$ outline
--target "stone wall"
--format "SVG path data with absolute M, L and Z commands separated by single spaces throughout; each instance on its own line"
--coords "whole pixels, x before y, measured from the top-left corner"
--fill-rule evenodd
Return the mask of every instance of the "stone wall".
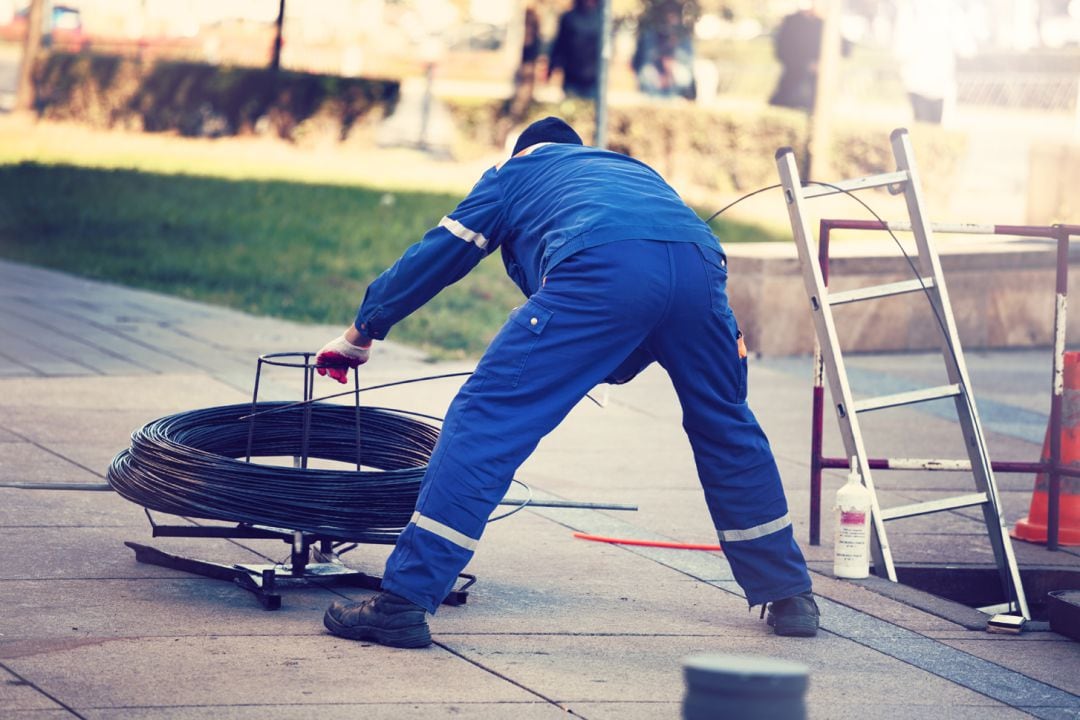
M 1033 144 L 1030 151 L 1030 167 L 1027 198 L 1027 222 L 1040 224 L 1070 222 L 1080 218 L 1080 200 L 1075 193 L 1080 181 L 1080 144 L 1066 144 L 1042 142 Z
M 936 241 L 961 341 L 964 349 L 1050 346 L 1054 312 L 1056 243 L 1048 240 L 1008 239 L 990 236 L 953 242 Z M 752 352 L 771 355 L 812 353 L 814 329 L 794 243 L 733 244 L 725 248 L 729 258 L 729 297 Z M 842 305 L 833 309 L 843 351 L 911 351 L 940 349 L 940 331 L 923 293 L 909 294 Z M 830 268 L 830 288 L 839 291 L 911 279 L 915 276 L 893 243 L 878 241 L 835 243 Z M 1070 249 L 1069 285 L 1080 293 L 1080 242 Z M 1069 315 L 1066 338 L 1080 344 L 1080 308 Z

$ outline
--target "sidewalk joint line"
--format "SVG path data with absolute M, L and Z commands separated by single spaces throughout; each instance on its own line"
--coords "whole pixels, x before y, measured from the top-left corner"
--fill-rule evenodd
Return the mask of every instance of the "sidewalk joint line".
M 513 685 L 524 691 L 533 695 L 558 708 L 571 716 L 575 717 L 584 718 L 584 717 L 571 709 L 533 689 L 526 686 L 520 682 L 515 680 L 500 672 L 488 667 L 441 642 L 435 641 L 434 644 L 449 653 L 474 666 L 483 671 L 488 673 Z
M 39 449 L 79 468 L 87 471 L 99 478 L 105 479 L 105 475 L 86 466 L 53 450 L 42 444 L 6 426 L 0 426 L 0 428 L 12 434 L 33 446 Z
M 29 687 L 47 698 L 62 708 L 81 720 L 87 720 L 87 718 L 56 697 L 44 690 L 35 683 L 30 681 L 15 671 L 8 665 L 4 662 L 0 662 L 0 668 L 19 680 L 24 686 Z

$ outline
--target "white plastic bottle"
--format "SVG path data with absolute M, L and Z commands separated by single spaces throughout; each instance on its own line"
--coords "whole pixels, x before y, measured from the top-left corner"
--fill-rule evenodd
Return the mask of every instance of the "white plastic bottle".
M 853 456 L 851 460 L 851 468 L 846 484 L 839 489 L 836 496 L 834 550 L 834 575 L 839 578 L 859 579 L 869 577 L 869 554 L 871 499 L 870 492 L 862 483 L 857 463 L 857 458 Z

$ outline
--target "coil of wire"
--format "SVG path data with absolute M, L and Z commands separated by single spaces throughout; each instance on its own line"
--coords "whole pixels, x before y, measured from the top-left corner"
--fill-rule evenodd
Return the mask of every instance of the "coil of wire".
M 176 515 L 304 531 L 357 542 L 392 542 L 410 520 L 423 476 L 439 433 L 436 428 L 398 411 L 369 407 L 357 408 L 321 403 L 302 406 L 264 402 L 253 406 L 259 417 L 240 420 L 254 411 L 251 403 L 186 411 L 153 421 L 133 433 L 130 448 L 118 454 L 108 468 L 107 481 L 121 496 L 148 509 Z M 250 423 L 251 458 L 302 455 L 304 409 L 310 411 L 307 457 L 356 464 L 359 444 L 362 470 L 301 468 L 247 462 Z

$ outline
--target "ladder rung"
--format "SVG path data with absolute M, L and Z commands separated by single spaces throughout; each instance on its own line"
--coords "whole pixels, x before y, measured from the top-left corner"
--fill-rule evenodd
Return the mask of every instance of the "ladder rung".
M 926 514 L 969 507 L 983 504 L 988 501 L 986 493 L 975 493 L 972 494 L 913 504 L 881 510 L 881 518 L 886 521 L 916 516 Z
M 828 294 L 828 301 L 830 305 L 837 305 L 864 300 L 891 296 L 920 291 L 934 286 L 934 281 L 932 277 L 917 279 L 873 286 Z
M 832 183 L 828 185 L 816 185 L 812 184 L 803 191 L 803 198 L 813 198 L 843 192 L 850 192 L 908 182 L 910 178 L 908 171 L 898 171 L 887 173 Z
M 962 393 L 959 383 L 894 394 L 863 399 L 854 402 L 852 409 L 856 412 L 861 412 L 941 399 L 958 396 Z
M 885 458 L 886 469 L 893 470 L 916 470 L 939 471 L 971 471 L 972 467 L 970 459 L 910 458 Z

